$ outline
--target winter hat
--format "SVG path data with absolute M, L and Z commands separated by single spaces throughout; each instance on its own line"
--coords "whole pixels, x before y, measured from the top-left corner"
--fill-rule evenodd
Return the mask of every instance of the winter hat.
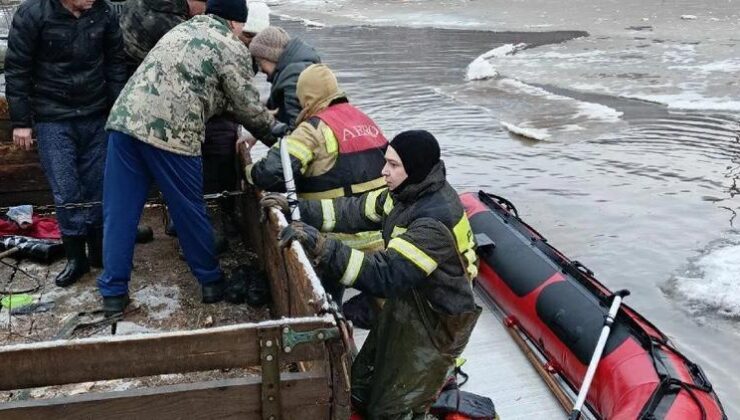
M 433 168 L 440 160 L 440 150 L 438 142 L 432 134 L 425 130 L 408 130 L 400 133 L 394 137 L 390 144 L 400 157 L 408 177 L 404 183 L 409 184 L 419 183 L 427 177 Z
M 246 4 L 244 0 L 207 0 L 205 14 L 212 14 L 231 21 L 238 22 L 242 22 L 246 21 L 248 12 Z
M 248 14 L 245 24 L 242 31 L 246 33 L 250 33 L 257 34 L 270 26 L 270 10 L 268 5 L 262 0 L 247 0 Z
M 252 40 L 249 46 L 250 53 L 256 58 L 261 58 L 272 62 L 277 63 L 286 46 L 290 40 L 288 33 L 281 28 L 273 26 L 269 26 L 257 34 Z

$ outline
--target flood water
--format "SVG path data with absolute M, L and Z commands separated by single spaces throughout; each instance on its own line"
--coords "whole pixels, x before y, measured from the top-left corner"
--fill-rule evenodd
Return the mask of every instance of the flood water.
M 632 290 L 626 301 L 667 333 L 690 358 L 702 365 L 713 382 L 731 418 L 740 416 L 740 334 L 737 296 L 722 296 L 729 289 L 721 284 L 740 259 L 739 238 L 734 232 L 736 181 L 740 173 L 740 113 L 736 111 L 685 111 L 654 103 L 594 93 L 577 92 L 545 84 L 525 84 L 503 78 L 467 81 L 468 65 L 485 51 L 509 44 L 556 45 L 584 34 L 576 31 L 526 33 L 424 28 L 339 26 L 312 29 L 288 20 L 278 24 L 317 47 L 324 61 L 336 71 L 341 84 L 351 100 L 378 122 L 389 138 L 403 129 L 422 128 L 431 131 L 440 140 L 451 183 L 461 191 L 485 190 L 508 198 L 516 204 L 522 217 L 567 255 L 586 264 L 609 288 Z M 547 135 L 539 140 L 513 135 L 501 122 Z M 707 278 L 707 266 L 724 275 L 721 279 Z M 712 259 L 716 250 L 725 252 L 717 262 Z

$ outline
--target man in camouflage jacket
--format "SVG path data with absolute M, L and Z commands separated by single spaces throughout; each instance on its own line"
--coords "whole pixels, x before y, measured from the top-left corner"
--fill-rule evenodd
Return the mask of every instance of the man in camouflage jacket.
M 104 300 L 103 308 L 109 315 L 122 311 L 128 302 L 128 282 L 130 278 L 136 227 L 152 181 L 156 182 L 164 197 L 178 232 L 179 241 L 191 271 L 201 284 L 204 303 L 213 303 L 223 299 L 224 278 L 214 251 L 214 238 L 203 200 L 202 161 L 200 155 L 206 121 L 214 114 L 226 113 L 263 141 L 275 142 L 271 129 L 275 122 L 268 110 L 260 103 L 258 91 L 251 85 L 252 63 L 247 48 L 238 38 L 247 14 L 245 0 L 208 0 L 206 14 L 195 17 L 169 31 L 149 53 L 122 91 L 110 114 L 106 128 L 110 131 L 104 190 L 104 271 L 97 281 Z

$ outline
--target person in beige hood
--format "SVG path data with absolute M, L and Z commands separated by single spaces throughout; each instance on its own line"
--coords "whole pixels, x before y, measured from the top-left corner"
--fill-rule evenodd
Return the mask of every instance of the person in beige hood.
M 370 118 L 348 102 L 346 94 L 340 89 L 334 73 L 325 64 L 314 64 L 305 69 L 300 75 L 297 84 L 297 94 L 301 107 L 296 123 L 296 128 L 287 138 L 288 151 L 290 155 L 298 193 L 300 198 L 328 200 L 339 197 L 349 197 L 386 187 L 381 172 L 385 163 L 384 155 L 388 142 L 378 125 Z M 245 167 L 245 175 L 248 182 L 266 191 L 285 191 L 285 186 L 280 156 L 279 145 L 274 145 L 265 158 Z M 379 234 L 365 236 L 361 235 L 345 238 L 348 245 L 358 248 L 366 248 L 381 244 Z

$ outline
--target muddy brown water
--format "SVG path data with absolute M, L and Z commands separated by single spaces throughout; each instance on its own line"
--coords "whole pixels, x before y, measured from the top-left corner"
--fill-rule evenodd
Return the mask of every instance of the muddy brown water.
M 603 104 L 624 113 L 618 122 L 599 126 L 590 138 L 537 142 L 513 136 L 501 127 L 500 119 L 522 112 L 537 116 L 538 104 L 500 90 L 488 82 L 465 82 L 466 66 L 480 54 L 499 45 L 523 42 L 532 45 L 560 42 L 578 36 L 580 32 L 504 33 L 424 28 L 380 27 L 331 27 L 311 29 L 287 20 L 277 23 L 317 47 L 324 61 L 337 71 L 341 86 L 352 101 L 377 120 L 389 138 L 403 129 L 424 128 L 435 134 L 441 143 L 450 181 L 461 191 L 484 190 L 507 197 L 517 205 L 522 217 L 565 253 L 589 266 L 601 281 L 613 289 L 628 288 L 633 292 L 626 302 L 644 314 L 674 340 L 689 357 L 704 367 L 732 418 L 740 415 L 740 354 L 740 335 L 737 320 L 720 317 L 700 308 L 691 308 L 664 291 L 671 278 L 686 267 L 687 261 L 714 240 L 733 231 L 737 203 L 735 183 L 740 169 L 739 115 L 730 113 L 678 111 L 647 102 L 571 92 L 540 86 L 554 93 Z M 564 125 L 566 117 L 544 106 L 539 117 L 553 126 Z

